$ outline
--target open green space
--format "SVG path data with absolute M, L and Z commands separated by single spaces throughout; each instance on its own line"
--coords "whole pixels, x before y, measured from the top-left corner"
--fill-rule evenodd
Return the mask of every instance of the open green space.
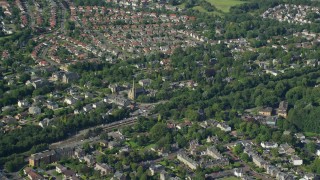
M 208 12 L 207 10 L 200 6 L 195 6 L 191 9 L 198 10 L 200 12 L 207 13 L 211 15 L 222 15 L 222 13 L 227 13 L 229 12 L 231 7 L 234 6 L 242 4 L 247 2 L 249 1 L 233 0 L 205 0 L 210 3 L 217 8 L 218 11 Z M 186 5 L 187 4 L 183 3 L 178 6 L 178 7 L 184 9 Z
M 232 0 L 205 0 L 207 1 L 213 5 L 219 10 L 220 10 L 224 12 L 229 12 L 230 8 L 233 6 L 239 5 L 247 2 L 248 1 Z

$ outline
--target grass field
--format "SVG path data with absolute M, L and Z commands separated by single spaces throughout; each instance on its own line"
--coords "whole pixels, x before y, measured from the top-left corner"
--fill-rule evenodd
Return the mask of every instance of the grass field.
M 207 1 L 213 5 L 218 9 L 224 12 L 229 12 L 230 8 L 230 7 L 245 3 L 246 3 L 246 1 L 234 0 L 205 0 Z
M 247 2 L 248 1 L 232 0 L 205 0 L 207 1 L 216 7 L 220 12 L 215 11 L 213 12 L 209 12 L 202 7 L 201 6 L 197 6 L 193 7 L 194 10 L 198 10 L 199 12 L 203 12 L 214 15 L 220 15 L 222 14 L 221 11 L 224 13 L 228 13 L 230 9 L 230 7 L 242 4 Z M 185 3 L 182 4 L 177 7 L 183 8 L 181 9 L 185 8 Z

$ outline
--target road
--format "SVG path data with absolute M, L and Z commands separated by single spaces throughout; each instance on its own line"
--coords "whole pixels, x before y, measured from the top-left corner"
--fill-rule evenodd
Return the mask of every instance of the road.
M 95 141 L 99 139 L 99 137 L 92 138 L 86 139 L 85 138 L 86 133 L 90 130 L 94 130 L 96 128 L 103 128 L 104 131 L 109 132 L 114 130 L 115 129 L 123 128 L 123 127 L 127 126 L 131 126 L 137 122 L 137 117 L 133 117 L 131 118 L 125 119 L 115 122 L 108 124 L 100 125 L 93 127 L 80 131 L 75 135 L 65 140 L 54 143 L 53 143 L 48 147 L 51 149 L 61 148 L 66 147 L 73 147 L 78 146 L 85 143 L 86 142 L 91 142 Z
M 42 53 L 41 51 L 39 57 L 45 60 L 51 64 L 57 66 L 58 67 L 62 66 L 61 65 L 47 57 L 47 55 L 49 47 L 48 46 L 44 46 L 42 49 Z
M 66 7 L 63 5 L 61 1 L 57 1 L 59 2 L 58 5 L 60 7 L 61 13 L 60 25 L 60 29 L 63 34 L 67 34 L 65 27 L 65 24 L 67 11 Z

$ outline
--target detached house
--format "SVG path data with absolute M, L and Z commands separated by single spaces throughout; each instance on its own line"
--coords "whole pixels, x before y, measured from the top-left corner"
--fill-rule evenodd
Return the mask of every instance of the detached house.
M 18 107 L 23 108 L 28 107 L 29 106 L 29 102 L 26 100 L 19 100 L 18 103 Z
M 291 161 L 294 166 L 299 166 L 303 164 L 303 160 L 299 157 L 296 155 L 295 155 L 291 157 Z
M 41 109 L 39 107 L 33 106 L 29 108 L 29 111 L 28 109 L 29 114 L 36 115 L 40 114 L 41 113 Z
M 114 171 L 113 170 L 108 164 L 102 163 L 96 163 L 95 167 L 94 168 L 95 170 L 100 171 L 100 172 L 102 176 L 110 174 Z
M 288 104 L 289 103 L 285 101 L 281 101 L 279 104 L 278 113 L 277 111 L 278 116 L 280 116 L 284 118 L 287 118 Z
M 62 77 L 62 82 L 65 83 L 70 83 L 75 81 L 79 79 L 80 78 L 78 74 L 76 73 L 70 72 L 66 72 Z
M 260 109 L 258 113 L 263 116 L 271 116 L 272 114 L 272 108 L 270 107 L 266 107 L 268 108 L 264 108 Z
M 231 127 L 224 123 L 218 123 L 217 125 L 218 129 L 219 127 L 222 131 L 229 132 L 231 131 Z

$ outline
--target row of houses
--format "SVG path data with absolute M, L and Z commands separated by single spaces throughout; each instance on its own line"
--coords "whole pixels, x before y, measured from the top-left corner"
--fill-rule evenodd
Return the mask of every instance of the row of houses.
M 273 177 L 279 180 L 285 180 L 283 179 L 289 180 L 294 179 L 294 176 L 290 174 L 283 172 L 278 168 L 272 165 L 267 161 L 262 158 L 258 153 L 249 146 L 246 146 L 244 150 L 244 153 L 246 153 L 251 157 L 254 164 L 260 168 L 262 168 L 266 170 L 267 174 L 268 174 Z

